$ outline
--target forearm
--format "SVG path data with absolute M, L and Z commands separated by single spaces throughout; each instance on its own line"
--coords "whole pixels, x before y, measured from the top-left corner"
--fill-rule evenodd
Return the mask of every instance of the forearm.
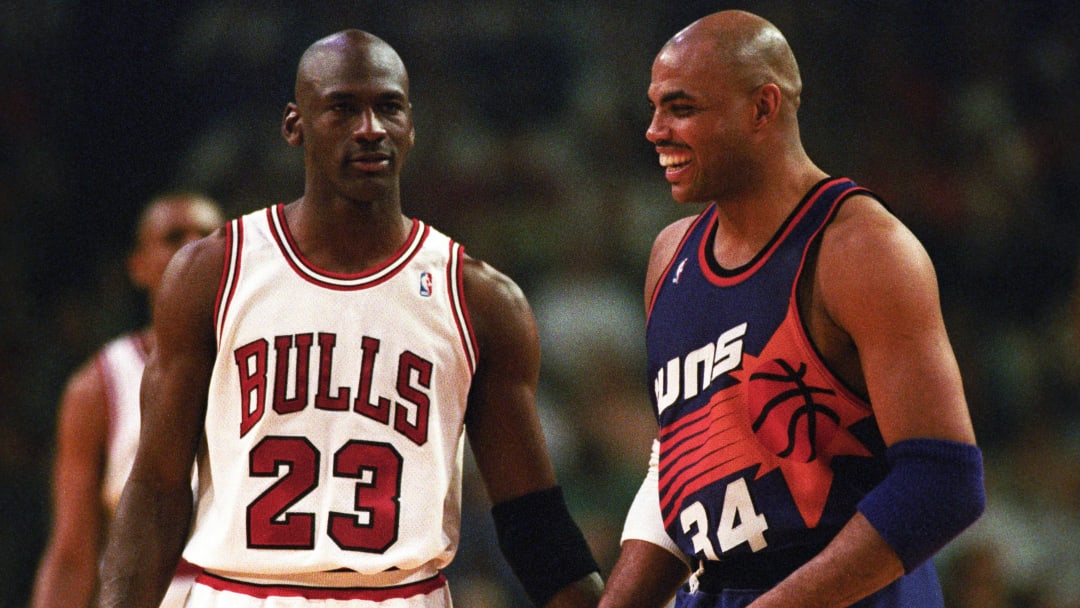
M 192 497 L 190 487 L 163 490 L 152 485 L 131 480 L 126 487 L 111 531 L 107 541 L 103 560 L 99 606 L 121 608 L 143 607 L 156 608 L 164 594 L 179 562 L 186 536 L 192 508 Z
M 606 583 L 604 595 L 600 603 L 600 608 L 659 608 L 666 605 L 689 575 L 689 571 L 685 563 L 676 556 L 656 545 L 645 541 L 631 539 L 623 542 L 620 555 Z
M 862 515 L 857 513 L 821 553 L 751 604 L 751 608 L 783 608 L 797 605 L 803 608 L 837 608 L 846 606 L 883 588 L 904 574 L 904 568 L 898 556 Z
M 584 536 L 568 511 L 560 487 L 556 486 L 492 505 L 492 513 L 500 548 L 512 570 L 535 605 L 550 608 L 592 608 L 596 605 L 603 587 L 598 573 L 599 569 Z
M 557 593 L 545 604 L 543 608 L 570 608 L 595 607 L 603 589 L 603 583 L 598 573 L 592 573 L 566 586 Z
M 96 563 L 93 555 L 64 557 L 50 550 L 43 562 L 36 577 L 33 596 L 30 606 L 34 608 L 74 608 L 89 607 L 94 594 L 97 578 Z

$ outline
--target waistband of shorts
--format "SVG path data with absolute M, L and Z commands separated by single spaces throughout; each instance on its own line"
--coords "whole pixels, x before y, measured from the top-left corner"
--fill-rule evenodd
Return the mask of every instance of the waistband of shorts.
M 716 595 L 726 589 L 766 590 L 773 587 L 815 556 L 821 551 L 822 547 L 796 547 L 775 551 L 733 556 L 720 561 L 704 560 L 699 564 L 699 570 L 695 573 L 699 590 Z
M 416 570 L 394 570 L 373 574 L 366 574 L 350 571 L 332 571 L 279 575 L 257 575 L 219 571 L 204 571 L 196 577 L 195 583 L 221 591 L 228 591 L 259 598 L 274 597 L 303 597 L 309 599 L 362 600 L 379 601 L 425 594 L 445 586 L 447 582 L 445 576 L 436 568 L 421 568 Z

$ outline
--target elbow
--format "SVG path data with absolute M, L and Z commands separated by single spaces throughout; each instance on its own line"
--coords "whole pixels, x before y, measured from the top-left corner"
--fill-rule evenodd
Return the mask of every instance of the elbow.
M 979 518 L 985 510 L 986 500 L 981 450 L 973 445 L 942 440 L 914 439 L 899 442 L 890 447 L 887 454 L 892 469 L 885 479 L 859 503 L 858 509 L 899 556 L 906 572 L 910 572 L 929 559 Z

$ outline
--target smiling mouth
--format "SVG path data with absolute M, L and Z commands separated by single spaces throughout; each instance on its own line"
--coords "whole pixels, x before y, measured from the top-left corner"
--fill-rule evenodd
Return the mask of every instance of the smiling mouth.
M 675 154 L 671 153 L 659 153 L 659 164 L 666 169 L 671 170 L 679 169 L 687 165 L 691 160 L 691 155 L 684 153 L 679 153 Z

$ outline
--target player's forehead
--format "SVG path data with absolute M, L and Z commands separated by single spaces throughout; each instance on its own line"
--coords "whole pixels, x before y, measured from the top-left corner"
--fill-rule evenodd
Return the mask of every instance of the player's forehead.
M 679 99 L 690 100 L 702 99 L 714 94 L 725 79 L 725 75 L 711 49 L 697 42 L 689 42 L 683 44 L 666 46 L 656 57 L 653 64 L 648 94 L 649 101 L 656 105 Z
M 335 47 L 324 49 L 313 55 L 301 74 L 302 86 L 307 89 L 309 94 L 322 98 L 345 95 L 390 96 L 408 99 L 408 76 L 403 64 L 397 54 L 389 46 L 378 44 L 366 44 L 341 48 Z
M 185 231 L 209 233 L 223 221 L 218 208 L 208 201 L 198 198 L 176 198 L 157 203 L 150 211 L 146 217 L 142 227 L 143 239 L 150 240 L 165 238 L 168 234 L 178 231 Z

